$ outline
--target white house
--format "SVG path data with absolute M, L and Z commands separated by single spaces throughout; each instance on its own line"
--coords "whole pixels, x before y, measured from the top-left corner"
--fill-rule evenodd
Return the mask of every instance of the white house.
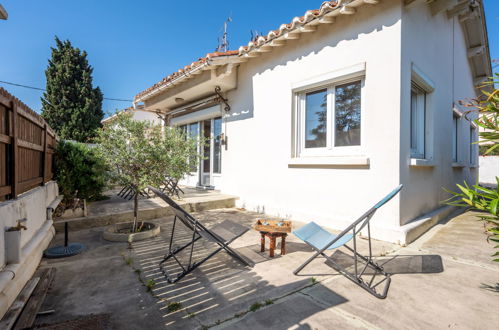
M 443 188 L 452 188 L 461 181 L 476 182 L 479 151 L 469 143 L 477 139 L 477 130 L 462 114 L 457 101 L 477 95 L 476 85 L 492 74 L 482 1 L 457 0 L 339 0 L 323 2 L 318 9 L 311 10 L 235 51 L 211 53 L 171 75 L 136 96 L 134 102 L 153 112 L 162 112 L 168 125 L 180 127 L 194 135 L 214 138 L 203 150 L 206 159 L 184 183 L 218 189 L 239 197 L 239 207 L 305 221 L 313 220 L 331 228 L 342 229 L 399 184 L 404 184 L 403 191 L 380 211 L 372 223 L 373 237 L 400 243 L 412 241 L 450 211 L 440 203 L 448 197 Z
M 163 115 L 155 111 L 147 110 L 140 106 L 136 106 L 135 108 L 130 107 L 122 110 L 119 112 L 123 111 L 127 113 L 131 113 L 134 120 L 141 121 L 149 121 L 155 124 L 162 125 L 164 124 Z M 113 123 L 116 117 L 116 113 L 102 120 L 101 123 L 104 125 L 109 125 Z

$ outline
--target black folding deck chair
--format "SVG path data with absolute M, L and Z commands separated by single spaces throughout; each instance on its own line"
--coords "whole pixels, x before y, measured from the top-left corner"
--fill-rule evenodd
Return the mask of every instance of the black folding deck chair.
M 166 194 L 155 188 L 149 187 L 155 194 L 169 204 L 172 208 L 175 215 L 170 240 L 168 252 L 160 263 L 160 268 L 169 283 L 175 283 L 210 258 L 223 249 L 230 255 L 244 264 L 244 265 L 251 266 L 248 262 L 235 251 L 227 246 L 250 229 L 230 220 L 226 220 L 208 229 L 169 197 Z M 203 238 L 211 242 L 216 243 L 219 247 L 210 253 L 200 261 L 194 262 L 192 259 L 194 243 L 201 238 Z M 184 245 L 179 247 L 172 248 L 177 220 L 180 220 L 188 229 L 192 231 L 192 237 L 191 241 Z M 164 263 L 173 258 L 183 270 L 175 275 L 171 275 L 163 266 Z M 190 245 L 190 253 L 187 265 L 184 264 L 175 256 Z
M 391 281 L 390 275 L 385 272 L 382 267 L 373 261 L 372 254 L 370 228 L 370 220 L 378 209 L 390 200 L 402 189 L 403 185 L 400 185 L 339 234 L 335 235 L 328 232 L 314 222 L 308 224 L 293 232 L 296 236 L 313 248 L 317 252 L 293 272 L 296 275 L 313 260 L 320 255 L 326 258 L 336 270 L 376 297 L 381 299 L 386 298 L 387 292 Z M 354 263 L 354 274 L 341 266 L 325 253 L 326 250 L 332 250 L 343 246 L 353 253 Z M 367 225 L 367 237 L 369 248 L 369 256 L 367 257 L 358 253 L 357 248 L 356 236 Z M 366 271 L 369 266 L 374 272 L 369 280 L 364 280 L 363 275 L 367 275 Z M 382 282 L 386 283 L 380 294 L 376 289 Z M 358 269 L 358 259 L 365 264 L 361 270 Z M 353 248 L 345 244 L 353 239 Z M 375 282 L 375 278 L 381 274 L 381 280 Z

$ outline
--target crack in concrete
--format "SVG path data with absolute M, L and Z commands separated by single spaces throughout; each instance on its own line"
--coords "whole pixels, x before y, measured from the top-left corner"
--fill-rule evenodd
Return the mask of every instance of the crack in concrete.
M 323 281 L 316 281 L 313 283 L 311 283 L 303 287 L 287 293 L 278 297 L 274 298 L 270 298 L 263 302 L 262 306 L 255 311 L 254 312 L 258 312 L 270 307 L 277 302 L 281 302 L 290 299 L 292 295 L 296 294 L 303 290 L 307 289 Z M 218 324 L 204 325 L 202 326 L 207 329 L 210 328 L 219 329 L 223 328 L 232 324 L 237 320 L 239 320 L 253 312 L 248 308 L 248 309 L 234 314 L 234 315 L 226 319 L 221 321 Z M 269 300 L 273 302 L 270 305 L 265 302 Z

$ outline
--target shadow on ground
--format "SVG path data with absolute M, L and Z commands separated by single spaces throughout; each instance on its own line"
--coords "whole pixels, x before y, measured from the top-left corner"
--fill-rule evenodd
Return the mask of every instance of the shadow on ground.
M 161 221 L 161 236 L 151 240 L 133 243 L 132 257 L 136 268 L 140 270 L 144 282 L 155 283 L 151 291 L 158 300 L 157 304 L 163 318 L 164 325 L 179 327 L 213 326 L 229 319 L 241 317 L 246 313 L 263 305 L 272 304 L 274 300 L 313 284 L 310 279 L 296 278 L 286 271 L 274 272 L 273 277 L 280 277 L 282 285 L 273 284 L 275 278 L 266 278 L 255 269 L 245 266 L 222 250 L 179 281 L 172 284 L 167 282 L 158 264 L 168 252 L 172 221 Z M 309 248 L 303 243 L 289 242 L 286 256 L 280 256 L 277 252 L 275 258 L 270 258 L 267 253 L 261 253 L 259 244 L 241 246 L 235 249 L 253 264 L 275 263 L 297 252 L 310 252 Z M 200 239 L 194 245 L 192 256 L 193 263 L 202 259 L 218 247 L 215 243 Z M 184 245 L 192 240 L 192 232 L 181 224 L 177 224 L 173 248 Z M 168 273 L 173 275 L 183 270 L 173 258 L 162 265 Z M 190 247 L 175 255 L 182 264 L 187 264 L 191 254 Z M 228 212 L 219 216 L 213 216 L 207 221 L 212 225 L 235 213 Z M 243 219 L 239 216 L 240 223 L 250 226 L 254 221 L 252 216 Z

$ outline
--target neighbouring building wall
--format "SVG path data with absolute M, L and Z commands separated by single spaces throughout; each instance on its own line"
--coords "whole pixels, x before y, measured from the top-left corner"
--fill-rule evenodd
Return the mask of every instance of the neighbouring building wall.
M 159 118 L 157 114 L 148 111 L 138 110 L 134 110 L 133 113 L 133 119 L 139 121 L 150 121 L 157 125 L 163 125 L 163 120 Z
M 480 169 L 479 180 L 480 184 L 497 186 L 496 177 L 499 177 L 499 156 L 479 156 L 479 163 Z
M 400 199 L 400 224 L 403 225 L 420 216 L 443 206 L 441 202 L 450 196 L 442 188 L 455 189 L 455 184 L 466 181 L 472 184 L 476 182 L 478 171 L 478 150 L 470 148 L 470 122 L 463 116 L 458 122 L 458 158 L 456 163 L 452 158 L 453 120 L 453 103 L 476 96 L 467 55 L 467 49 L 462 28 L 458 18 L 448 18 L 445 11 L 433 17 L 428 6 L 424 1 L 409 6 L 405 6 L 402 12 L 402 53 L 400 139 L 400 169 L 401 181 L 406 187 Z M 413 64 L 434 84 L 434 92 L 427 94 L 427 120 L 426 147 L 428 151 L 426 161 L 416 164 L 410 155 L 410 137 L 411 77 Z
M 51 181 L 43 186 L 35 188 L 19 196 L 14 200 L 0 202 L 0 226 L 3 230 L 0 234 L 0 318 L 4 315 L 7 310 L 24 286 L 34 273 L 40 262 L 43 252 L 49 244 L 55 233 L 51 220 L 47 220 L 47 207 L 55 200 L 58 195 L 58 187 L 55 181 Z M 28 219 L 24 224 L 28 230 L 21 230 L 21 245 L 22 251 L 20 263 L 7 263 L 6 257 L 5 230 L 16 225 L 16 221 L 24 218 Z
M 299 40 L 291 40 L 286 45 L 240 65 L 238 73 L 238 88 L 227 95 L 232 108 L 224 132 L 228 138 L 227 150 L 223 149 L 221 182 L 216 188 L 239 197 L 239 206 L 258 211 L 304 221 L 315 221 L 330 228 L 343 229 L 382 198 L 399 184 L 400 90 L 401 2 L 397 0 L 385 0 L 374 6 L 361 6 L 355 15 L 339 15 L 334 24 L 319 26 L 316 32 L 302 35 Z M 368 166 L 357 166 L 348 164 L 300 165 L 291 165 L 293 132 L 293 86 L 300 83 L 328 73 L 354 66 L 365 62 L 365 85 L 362 100 L 364 107 L 362 115 L 362 153 L 353 155 L 349 154 L 336 156 L 365 156 L 370 162 Z M 397 197 L 379 211 L 372 223 L 375 237 L 392 241 L 399 241 L 399 202 Z

